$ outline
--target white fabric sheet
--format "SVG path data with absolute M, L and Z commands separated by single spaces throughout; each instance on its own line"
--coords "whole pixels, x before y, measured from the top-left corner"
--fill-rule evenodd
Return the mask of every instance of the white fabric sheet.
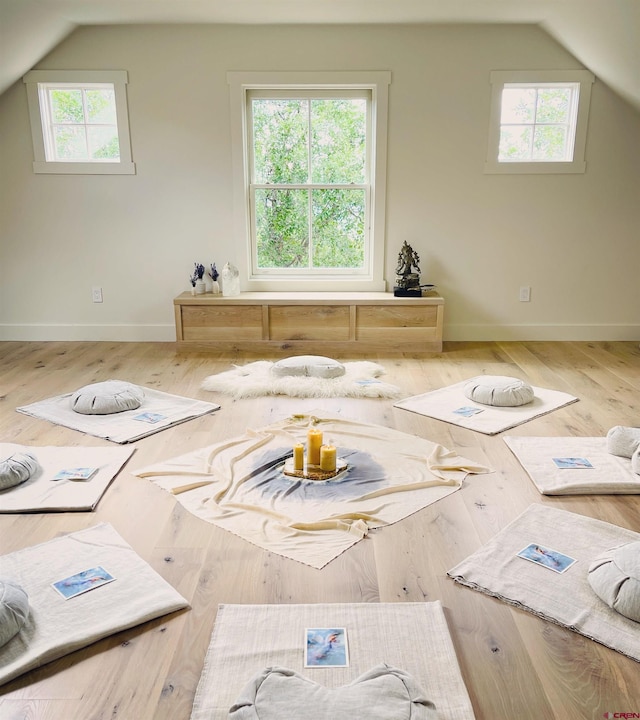
M 89 447 L 27 446 L 5 443 L 0 443 L 0 458 L 4 458 L 15 452 L 27 452 L 36 457 L 41 469 L 23 483 L 0 492 L 0 513 L 47 512 L 88 511 L 93 510 L 112 481 L 134 452 L 134 448 L 106 447 Z M 86 481 L 64 480 L 51 480 L 60 470 L 87 467 L 98 468 L 96 474 Z
M 18 412 L 121 444 L 133 442 L 175 425 L 219 409 L 219 404 L 191 399 L 144 387 L 145 398 L 140 408 L 107 415 L 83 415 L 76 412 L 71 408 L 70 400 L 74 393 L 68 393 L 16 408 Z M 144 421 L 145 413 L 158 417 L 152 422 Z
M 503 440 L 514 454 L 540 492 L 545 495 L 604 494 L 640 494 L 640 475 L 633 472 L 631 459 L 610 454 L 607 449 L 607 439 L 603 437 L 528 437 L 504 436 Z M 587 460 L 593 467 L 558 467 L 553 458 L 574 458 Z
M 393 523 L 458 490 L 467 474 L 491 472 L 489 468 L 464 458 L 430 441 L 383 427 L 315 413 L 296 415 L 260 429 L 249 430 L 243 435 L 137 471 L 136 475 L 153 479 L 157 484 L 176 495 L 179 502 L 192 513 L 265 549 L 319 569 L 364 537 L 370 530 Z M 294 444 L 305 443 L 310 422 L 324 433 L 324 439 L 337 446 L 338 456 L 347 462 L 348 470 L 341 478 L 319 482 L 302 480 L 282 474 L 285 459 L 292 456 Z
M 0 649 L 0 684 L 112 634 L 188 606 L 187 601 L 143 560 L 133 550 L 109 524 L 103 523 L 0 557 L 0 576 L 14 579 L 29 594 L 30 616 L 20 632 Z M 66 600 L 52 587 L 53 583 L 95 566 L 101 566 L 117 579 Z
M 472 555 L 447 573 L 456 582 L 494 597 L 585 636 L 640 662 L 640 625 L 612 609 L 595 594 L 588 582 L 588 569 L 594 559 L 609 548 L 640 540 L 638 533 L 595 519 L 543 505 L 534 504 Z M 516 555 L 531 543 L 567 555 L 577 561 L 560 573 Z
M 437 601 L 422 603 L 363 603 L 256 605 L 220 605 L 195 698 L 191 720 L 227 720 L 229 709 L 253 675 L 268 666 L 279 666 L 291 669 L 326 687 L 338 687 L 348 684 L 380 663 L 385 663 L 408 672 L 435 704 L 439 720 L 473 720 L 474 714 L 460 670 L 441 604 Z M 305 628 L 322 628 L 345 627 L 349 649 L 349 666 L 304 668 Z
M 466 380 L 459 383 L 436 390 L 404 399 L 395 403 L 395 407 L 433 418 L 489 435 L 493 435 L 504 431 L 577 401 L 578 398 L 563 392 L 533 386 L 534 398 L 532 402 L 519 407 L 497 407 L 480 404 L 469 399 L 464 395 L 464 388 L 468 381 Z M 457 412 L 469 408 L 469 415 Z

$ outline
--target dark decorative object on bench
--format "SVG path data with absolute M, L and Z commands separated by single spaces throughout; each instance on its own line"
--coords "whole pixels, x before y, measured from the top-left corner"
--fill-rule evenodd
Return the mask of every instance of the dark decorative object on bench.
M 420 259 L 418 255 L 405 240 L 399 254 L 396 270 L 396 285 L 394 288 L 394 296 L 403 297 L 420 297 L 422 293 L 422 289 L 420 283 L 420 269 L 419 265 Z M 413 273 L 413 267 L 417 271 Z

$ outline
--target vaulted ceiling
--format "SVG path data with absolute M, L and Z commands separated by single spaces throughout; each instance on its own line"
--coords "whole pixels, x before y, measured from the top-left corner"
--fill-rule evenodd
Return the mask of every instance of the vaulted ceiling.
M 579 61 L 640 111 L 640 0 L 0 0 L 0 94 L 7 89 L 78 26 L 109 24 L 188 23 L 284 24 L 293 23 L 522 23 L 539 25 L 576 57 Z

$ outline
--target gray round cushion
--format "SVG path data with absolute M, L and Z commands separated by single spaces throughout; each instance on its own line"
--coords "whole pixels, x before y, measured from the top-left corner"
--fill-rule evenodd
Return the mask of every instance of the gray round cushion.
M 22 483 L 29 479 L 40 467 L 35 457 L 28 453 L 16 452 L 7 458 L 0 461 L 0 491 L 13 487 Z
M 640 428 L 621 426 L 615 426 L 610 428 L 606 436 L 607 442 L 607 451 L 611 454 L 622 457 L 631 458 L 636 450 L 640 447 Z
M 609 550 L 598 556 L 591 564 L 588 571 L 588 580 L 595 593 L 609 606 L 621 614 L 635 621 L 640 623 L 640 541 L 634 541 Z
M 272 373 L 278 376 L 306 376 L 324 378 L 333 378 L 341 376 L 345 374 L 345 367 L 339 362 L 328 357 L 312 355 L 304 355 L 285 358 L 275 363 L 272 367 Z
M 0 647 L 4 645 L 19 632 L 26 621 L 29 613 L 29 604 L 27 592 L 20 585 L 9 579 L 4 579 L 0 578 Z
M 130 383 L 121 381 L 106 381 L 88 385 L 78 389 L 71 397 L 71 407 L 75 412 L 87 415 L 105 415 L 136 409 L 141 405 L 144 399 L 144 391 L 140 387 Z
M 481 375 L 470 380 L 464 385 L 464 395 L 469 399 L 481 404 L 502 407 L 514 407 L 524 405 L 532 401 L 534 397 L 534 392 L 531 386 L 520 379 L 504 376 Z

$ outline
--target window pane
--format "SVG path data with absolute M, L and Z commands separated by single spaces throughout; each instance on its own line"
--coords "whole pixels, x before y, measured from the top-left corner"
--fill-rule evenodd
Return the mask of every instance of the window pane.
M 304 100 L 253 99 L 252 104 L 253 117 L 254 175 L 256 183 L 306 183 L 308 179 L 308 102 Z
M 531 157 L 531 150 L 532 128 L 528 126 L 509 126 L 505 127 L 501 127 L 500 136 L 499 154 L 498 159 L 501 161 L 518 161 L 529 160 Z
M 56 159 L 61 160 L 82 160 L 87 159 L 87 145 L 84 125 L 80 126 L 57 126 L 53 128 L 55 145 Z
M 536 123 L 566 123 L 569 119 L 569 115 L 571 92 L 570 88 L 539 88 L 538 101 L 536 119 Z
M 355 183 L 362 184 L 365 180 L 366 118 L 366 100 L 358 98 L 346 99 L 312 99 L 311 104 L 311 118 L 312 136 L 311 140 L 312 182 L 316 184 L 333 183 Z
M 309 264 L 308 213 L 308 191 L 303 189 L 288 190 L 284 189 L 269 188 L 255 190 L 255 202 L 257 257 L 258 267 L 262 269 L 271 268 L 306 268 Z
M 120 156 L 117 129 L 111 126 L 87 126 L 87 134 L 89 146 L 89 151 L 91 159 L 100 160 L 118 160 Z
M 501 123 L 505 124 L 522 123 L 529 123 L 533 122 L 535 118 L 536 100 L 536 92 L 535 88 L 508 88 L 504 87 L 502 94 L 501 117 Z
M 90 89 L 85 92 L 87 111 L 87 123 L 99 123 L 115 125 L 117 123 L 114 91 L 109 89 Z
M 364 266 L 365 222 L 365 191 L 361 189 L 316 189 L 312 191 L 313 211 L 313 267 L 318 268 L 360 268 Z
M 571 160 L 566 155 L 566 130 L 565 126 L 559 126 L 548 125 L 544 126 L 537 126 L 534 133 L 533 152 L 533 159 L 545 161 L 558 161 Z
M 53 123 L 84 123 L 84 114 L 82 102 L 82 94 L 80 89 L 52 89 L 50 92 L 50 98 Z

